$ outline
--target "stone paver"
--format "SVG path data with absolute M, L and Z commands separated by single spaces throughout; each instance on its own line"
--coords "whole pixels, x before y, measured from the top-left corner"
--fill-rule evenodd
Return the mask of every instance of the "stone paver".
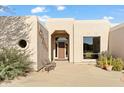
M 44 72 L 42 72 L 42 70 L 38 72 L 34 72 L 30 74 L 26 77 L 21 77 L 12 81 L 11 83 L 2 83 L 0 86 L 28 86 L 36 86 L 34 87 L 41 86 L 60 86 L 64 87 L 71 86 L 80 87 L 84 86 L 85 87 L 89 86 L 93 87 L 97 86 L 97 87 L 101 86 L 105 87 L 103 86 L 124 86 L 124 81 L 123 83 L 120 79 L 124 74 L 121 72 L 113 72 L 115 71 L 110 72 L 103 70 L 94 66 L 95 65 L 81 64 L 75 64 L 63 62 L 57 62 L 57 66 L 55 70 L 48 72 L 50 73 Z

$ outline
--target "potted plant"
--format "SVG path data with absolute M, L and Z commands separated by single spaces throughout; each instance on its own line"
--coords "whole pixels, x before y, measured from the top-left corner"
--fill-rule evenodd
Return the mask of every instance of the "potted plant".
M 102 55 L 100 55 L 97 63 L 97 66 L 103 69 L 105 69 L 106 65 L 107 61 L 106 63 L 106 57 Z
M 103 69 L 107 69 L 108 65 L 108 60 L 106 56 L 105 58 L 105 64 L 103 65 Z
M 107 59 L 106 62 L 106 66 L 105 67 L 107 71 L 111 71 L 113 67 L 111 64 L 112 64 L 112 55 L 109 60 L 109 64 Z

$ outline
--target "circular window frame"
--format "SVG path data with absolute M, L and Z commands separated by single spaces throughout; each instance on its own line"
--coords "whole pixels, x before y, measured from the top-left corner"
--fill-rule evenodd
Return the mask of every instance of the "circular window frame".
M 26 39 L 20 39 L 18 42 L 18 46 L 22 49 L 27 49 L 28 45 L 28 43 Z M 26 46 L 24 47 L 23 48 L 20 44 L 21 41 L 25 41 L 26 42 Z

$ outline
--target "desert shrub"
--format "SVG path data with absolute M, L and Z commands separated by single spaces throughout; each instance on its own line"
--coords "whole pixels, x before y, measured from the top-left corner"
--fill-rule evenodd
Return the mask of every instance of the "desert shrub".
M 108 52 L 103 52 L 99 55 L 97 63 L 98 68 L 99 67 L 104 68 L 104 66 L 108 63 L 108 59 L 110 59 L 110 56 Z
M 31 67 L 30 66 L 32 62 L 29 60 L 29 56 L 31 55 L 27 54 L 25 53 L 27 52 L 23 51 L 13 48 L 8 48 L 10 49 L 5 48 L 1 48 L 3 49 L 0 49 L 0 80 L 7 80 L 5 79 L 9 80 L 13 79 L 18 76 L 26 76 L 28 72 L 32 71 L 31 70 Z
M 106 63 L 106 58 L 107 60 L 106 56 L 101 56 L 103 55 L 99 56 L 97 63 L 97 66 L 103 68 L 104 68 L 104 66 Z
M 112 64 L 113 68 L 111 68 L 115 71 L 119 71 L 123 70 L 124 65 L 124 61 L 123 63 L 122 59 L 118 58 L 113 58 L 113 60 Z
M 124 66 L 124 63 L 121 58 L 114 58 L 113 56 L 106 52 L 102 52 L 99 56 L 97 63 L 97 66 L 103 68 L 106 66 L 104 65 L 111 65 L 112 66 L 112 70 L 116 71 L 120 71 L 123 70 Z

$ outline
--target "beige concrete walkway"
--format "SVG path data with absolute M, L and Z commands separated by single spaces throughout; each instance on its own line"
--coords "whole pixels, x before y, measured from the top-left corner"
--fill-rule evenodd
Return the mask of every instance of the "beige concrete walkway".
M 124 74 L 123 74 L 120 72 L 108 72 L 99 68 L 95 67 L 94 65 L 80 64 L 74 64 L 62 62 L 58 62 L 60 63 L 57 63 L 57 66 L 55 70 L 50 72 L 49 73 L 40 71 L 41 72 L 34 72 L 29 75 L 25 78 L 26 77 L 22 77 L 18 79 L 14 80 L 10 83 L 2 83 L 0 86 L 36 86 L 34 87 L 41 86 L 73 86 L 94 86 L 92 87 L 99 86 L 124 86 L 124 82 L 120 81 L 120 79 Z

